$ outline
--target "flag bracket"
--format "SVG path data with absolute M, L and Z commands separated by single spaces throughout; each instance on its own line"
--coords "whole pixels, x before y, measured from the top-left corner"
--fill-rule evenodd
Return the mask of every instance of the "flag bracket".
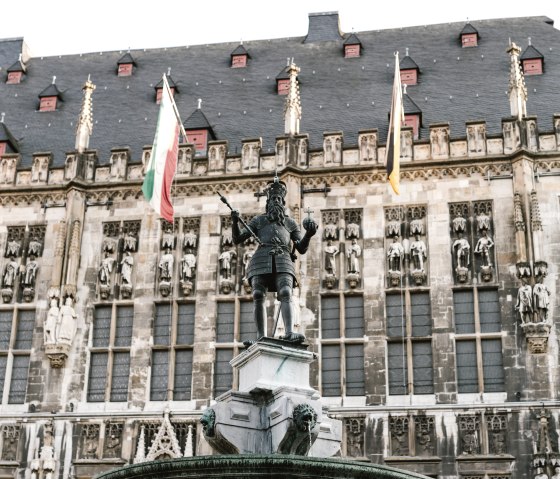
M 324 187 L 320 188 L 301 188 L 301 198 L 303 199 L 304 195 L 310 193 L 324 193 L 324 197 L 327 197 L 328 193 L 331 191 L 331 187 L 330 187 L 325 183 Z

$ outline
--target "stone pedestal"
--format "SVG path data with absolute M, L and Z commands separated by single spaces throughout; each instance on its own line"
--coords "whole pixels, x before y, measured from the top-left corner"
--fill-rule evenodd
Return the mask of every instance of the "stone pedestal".
M 70 351 L 71 347 L 69 344 L 63 343 L 50 343 L 45 345 L 45 352 L 50 362 L 52 368 L 63 368 Z
M 341 421 L 328 418 L 321 405 L 319 393 L 309 385 L 309 365 L 315 358 L 312 352 L 307 351 L 307 346 L 269 338 L 262 338 L 229 363 L 238 371 L 239 385 L 238 390 L 231 390 L 217 398 L 217 403 L 204 413 L 203 420 L 204 436 L 215 452 L 219 454 L 291 454 L 329 457 L 339 453 L 342 429 Z

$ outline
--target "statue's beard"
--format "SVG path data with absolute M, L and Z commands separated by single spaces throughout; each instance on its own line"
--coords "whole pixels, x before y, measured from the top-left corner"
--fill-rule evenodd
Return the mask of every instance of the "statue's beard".
M 267 217 L 271 222 L 275 222 L 279 224 L 284 224 L 285 217 L 285 213 L 283 205 L 277 204 L 271 202 L 267 206 Z

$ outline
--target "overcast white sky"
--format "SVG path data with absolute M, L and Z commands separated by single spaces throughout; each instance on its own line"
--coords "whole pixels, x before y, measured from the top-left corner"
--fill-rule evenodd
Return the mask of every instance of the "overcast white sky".
M 0 30 L 0 38 L 24 37 L 34 56 L 43 56 L 116 50 L 179 46 L 211 43 L 244 41 L 306 35 L 308 26 L 308 13 L 338 11 L 342 32 L 363 31 L 408 26 L 494 18 L 545 15 L 555 20 L 555 26 L 560 29 L 560 0 L 512 0 L 508 1 L 466 0 L 459 2 L 435 0 L 277 0 L 164 0 L 160 1 L 140 0 L 48 0 L 4 0 L 1 7 L 2 23 Z

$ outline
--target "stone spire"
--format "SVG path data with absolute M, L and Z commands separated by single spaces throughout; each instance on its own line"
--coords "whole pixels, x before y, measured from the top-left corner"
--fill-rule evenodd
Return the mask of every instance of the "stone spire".
M 523 73 L 521 71 L 519 57 L 521 50 L 515 43 L 511 43 L 507 51 L 510 55 L 510 59 L 511 63 L 510 68 L 510 76 L 508 89 L 510 104 L 511 115 L 516 117 L 520 120 L 527 115 L 526 107 L 527 95 L 527 90 L 525 85 Z
M 299 129 L 301 117 L 301 102 L 297 78 L 300 68 L 295 65 L 293 58 L 287 69 L 290 79 L 290 84 L 284 110 L 285 122 L 285 135 L 295 135 L 299 134 Z
M 169 419 L 169 412 L 166 408 L 164 412 L 164 417 L 156 436 L 153 440 L 146 456 L 146 461 L 154 461 L 159 457 L 178 458 L 182 456 L 179 444 L 174 428 Z
M 82 106 L 79 117 L 76 130 L 76 139 L 75 148 L 79 153 L 83 153 L 88 148 L 90 135 L 92 134 L 93 125 L 92 104 L 92 94 L 96 87 L 90 80 L 89 76 L 83 87 L 83 99 Z

